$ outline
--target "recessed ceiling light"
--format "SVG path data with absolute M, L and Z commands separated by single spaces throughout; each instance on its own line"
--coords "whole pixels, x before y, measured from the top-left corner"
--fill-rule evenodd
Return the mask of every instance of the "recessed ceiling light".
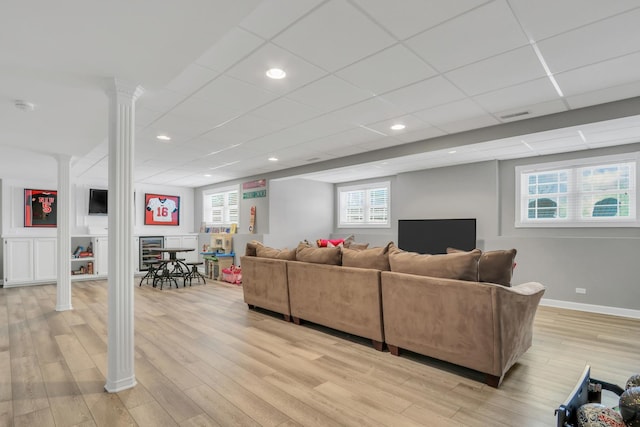
M 286 73 L 283 69 L 277 68 L 272 68 L 268 70 L 267 70 L 266 74 L 269 78 L 274 79 L 282 79 L 286 77 Z
M 458 151 L 454 150 L 452 150 L 447 153 L 449 154 L 454 154 Z
M 171 136 L 170 138 L 169 136 L 164 134 L 160 134 L 161 135 L 157 135 L 156 139 L 157 138 L 158 140 L 167 141 L 171 140 Z
M 399 124 L 395 124 L 390 127 L 391 130 L 401 130 L 405 129 L 406 126 L 403 124 L 397 123 Z
M 278 158 L 273 156 L 272 156 L 268 158 L 268 160 L 273 162 L 278 161 Z
M 206 177 L 210 177 L 213 175 L 209 174 L 205 174 L 202 176 Z
M 35 109 L 35 104 L 32 103 L 27 101 L 21 100 L 15 100 L 14 104 L 16 108 L 17 108 L 23 111 L 34 111 Z

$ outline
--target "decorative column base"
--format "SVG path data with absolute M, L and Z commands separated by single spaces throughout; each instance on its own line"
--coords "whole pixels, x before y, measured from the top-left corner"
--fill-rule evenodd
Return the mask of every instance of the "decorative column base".
M 128 389 L 134 387 L 137 383 L 135 376 L 128 378 L 120 379 L 116 381 L 112 381 L 109 379 L 107 379 L 107 382 L 104 387 L 105 391 L 110 393 L 114 393 Z

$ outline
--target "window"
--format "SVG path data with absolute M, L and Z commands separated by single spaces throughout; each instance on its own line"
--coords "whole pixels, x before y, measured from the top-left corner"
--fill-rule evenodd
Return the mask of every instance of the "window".
M 516 167 L 516 227 L 541 227 L 640 226 L 636 214 L 636 173 L 637 153 L 624 155 L 608 156 L 586 159 L 580 159 L 569 162 L 560 162 Z
M 239 193 L 236 188 L 232 189 L 227 188 L 223 190 L 219 190 L 209 193 L 205 192 L 203 196 L 203 221 L 209 224 L 223 226 L 234 224 L 238 224 L 239 220 Z
M 344 187 L 338 187 L 338 219 L 338 227 L 344 228 L 351 227 L 366 227 L 370 228 L 381 227 L 390 227 L 390 186 L 389 182 L 376 183 Z

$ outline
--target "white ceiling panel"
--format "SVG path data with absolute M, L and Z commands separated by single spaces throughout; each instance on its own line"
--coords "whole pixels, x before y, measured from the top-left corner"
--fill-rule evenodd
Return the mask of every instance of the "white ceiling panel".
M 463 99 L 431 108 L 415 112 L 413 114 L 431 125 L 438 126 L 464 119 L 469 119 L 477 117 L 484 117 L 489 115 L 474 102 L 466 98 Z
M 391 47 L 336 72 L 337 75 L 354 84 L 375 94 L 381 94 L 416 82 L 433 76 L 437 73 L 420 58 L 401 44 L 397 44 Z
M 186 95 L 191 95 L 216 77 L 219 73 L 208 68 L 195 64 L 191 64 L 176 77 L 167 84 L 166 88 L 176 93 Z
M 367 124 L 366 127 L 393 137 L 411 132 L 431 127 L 431 125 L 421 120 L 414 115 L 406 115 L 373 123 Z M 401 124 L 406 126 L 404 129 L 396 130 L 391 129 L 391 125 Z
M 522 25 L 535 42 L 606 18 L 631 9 L 639 7 L 638 0 L 620 0 L 612 1 L 590 0 L 565 0 L 561 1 L 553 0 L 509 0 L 509 4 L 515 11 Z
M 333 0 L 324 4 L 311 15 L 306 16 L 287 29 L 273 40 L 276 44 L 307 59 L 313 63 L 329 71 L 334 71 L 393 44 L 395 40 L 367 17 L 348 3 L 340 0 Z
M 243 29 L 236 27 L 231 30 L 220 40 L 198 58 L 195 62 L 199 65 L 221 72 L 225 71 L 232 66 L 247 56 L 265 42 L 263 39 Z
M 418 130 L 414 131 L 410 131 L 405 133 L 394 136 L 397 140 L 406 143 L 424 140 L 440 136 L 445 135 L 445 132 L 438 128 L 434 127 L 428 127 Z
M 407 112 L 390 103 L 380 97 L 375 97 L 339 110 L 327 115 L 331 117 L 358 125 L 362 125 L 394 117 L 401 116 Z
M 445 74 L 448 79 L 467 94 L 472 96 L 536 79 L 546 75 L 544 70 L 531 46 L 526 46 L 459 68 Z
M 317 109 L 324 112 L 332 111 L 364 100 L 372 96 L 370 93 L 351 84 L 333 75 L 329 75 L 287 95 L 286 97 Z
M 464 94 L 457 88 L 443 77 L 437 76 L 391 92 L 387 93 L 381 97 L 395 105 L 405 112 L 409 113 L 441 105 L 464 98 Z
M 640 41 L 640 32 L 637 28 L 640 17 L 640 8 L 626 14 L 615 16 L 539 42 L 538 45 L 552 73 L 558 73 L 639 51 Z
M 464 65 L 526 45 L 528 41 L 507 3 L 503 1 L 494 1 L 475 9 L 466 14 L 457 17 L 412 38 L 406 41 L 407 45 L 441 73 Z
M 522 111 L 526 111 L 530 105 L 557 99 L 558 96 L 549 79 L 545 78 L 535 80 L 473 97 L 473 100 L 489 112 L 493 113 L 522 107 Z
M 267 0 L 261 2 L 255 9 L 255 10 L 241 21 L 240 26 L 266 39 L 270 39 L 277 34 L 322 2 L 324 0 Z
M 261 136 L 275 132 L 283 128 L 283 126 L 275 122 L 258 117 L 252 114 L 248 114 L 239 117 L 202 135 L 202 140 L 223 141 L 230 143 L 242 143 Z
M 273 44 L 269 43 L 262 46 L 249 56 L 230 69 L 226 74 L 233 77 L 273 93 L 284 94 L 326 75 L 326 72 L 297 56 Z M 272 68 L 281 68 L 288 74 L 285 79 L 271 79 L 266 76 L 266 71 Z
M 602 89 L 623 84 L 628 84 L 637 80 L 638 74 L 637 70 L 640 65 L 640 52 L 632 54 L 569 71 L 555 75 L 556 80 L 566 95 L 570 96 L 586 92 L 595 89 Z
M 451 134 L 465 131 L 475 129 L 496 125 L 500 123 L 497 119 L 490 115 L 486 114 L 486 115 L 457 120 L 451 122 L 438 125 L 438 127 L 447 133 Z
M 608 87 L 607 88 L 584 92 L 571 96 L 567 96 L 566 100 L 570 107 L 573 109 L 581 108 L 614 101 L 622 99 L 640 96 L 640 82 L 635 81 L 631 83 Z
M 405 0 L 401 3 L 384 0 L 354 0 L 361 8 L 366 10 L 375 20 L 387 28 L 399 39 L 405 39 L 417 33 L 441 23 L 488 1 L 486 0 L 460 0 L 445 2 L 437 0 Z
M 290 126 L 308 120 L 321 114 L 319 110 L 286 98 L 279 98 L 267 104 L 252 111 L 253 115 L 279 124 L 285 126 Z
M 521 120 L 565 111 L 568 109 L 562 99 L 553 100 L 531 105 L 526 106 L 525 110 L 529 113 L 521 116 L 519 114 L 524 110 L 521 106 L 497 112 L 495 114 L 503 123 Z

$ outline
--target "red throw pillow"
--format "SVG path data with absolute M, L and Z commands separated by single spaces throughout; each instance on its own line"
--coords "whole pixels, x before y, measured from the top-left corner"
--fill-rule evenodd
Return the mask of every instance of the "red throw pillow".
M 344 239 L 317 239 L 316 243 L 318 247 L 324 247 L 331 246 L 336 247 L 343 244 L 344 243 Z M 330 243 L 331 245 L 328 244 Z

